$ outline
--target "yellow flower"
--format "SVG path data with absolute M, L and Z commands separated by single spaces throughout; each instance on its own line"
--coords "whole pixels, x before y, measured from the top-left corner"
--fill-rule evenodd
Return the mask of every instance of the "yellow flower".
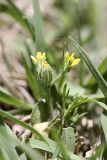
M 35 58 L 37 59 L 37 61 L 45 60 L 46 59 L 45 52 L 41 53 L 42 52 L 37 52 L 37 54 Z
M 35 56 L 31 56 L 31 60 L 32 59 L 34 63 L 37 63 L 46 59 L 45 52 L 41 53 L 43 52 L 37 52 L 36 56 L 34 57 Z
M 80 63 L 80 59 L 78 58 L 76 59 L 72 62 L 71 67 L 72 67 L 79 64 Z
M 36 68 L 38 76 L 38 80 L 40 80 L 41 84 L 46 87 L 48 86 L 52 79 L 52 71 L 51 67 L 47 61 L 46 62 L 46 57 L 45 52 L 41 53 L 42 52 L 37 52 L 36 56 L 34 57 L 35 56 L 31 56 L 31 60 L 32 59 L 35 64 L 36 62 Z
M 69 52 L 66 52 L 65 55 L 65 64 L 66 62 L 65 66 L 66 64 L 66 69 L 69 71 L 72 67 L 78 65 L 80 63 L 80 59 L 78 58 L 75 59 L 74 55 L 76 54 L 72 53 L 70 56 Z
M 73 52 L 70 56 L 69 52 L 66 52 L 65 54 L 65 58 L 66 62 L 71 62 L 69 63 L 73 62 L 74 58 L 74 54 Z

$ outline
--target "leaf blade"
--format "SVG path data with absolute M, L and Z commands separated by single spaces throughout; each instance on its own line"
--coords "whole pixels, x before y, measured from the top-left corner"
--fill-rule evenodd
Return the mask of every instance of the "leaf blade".
M 34 11 L 34 25 L 35 29 L 34 27 L 35 32 L 36 46 L 36 51 L 44 51 L 44 41 L 43 32 L 42 25 L 43 27 L 42 23 L 42 19 L 40 11 L 39 2 L 38 0 L 32 0 Z
M 95 78 L 99 86 L 99 87 L 104 95 L 107 100 L 107 84 L 103 77 L 102 76 L 97 68 L 91 60 L 87 55 L 86 53 L 76 41 L 71 37 L 69 37 L 70 39 L 73 43 L 79 52 L 82 58 L 83 58 L 91 72 Z
M 18 100 L 14 97 L 13 97 L 8 94 L 7 94 L 4 92 L 0 90 L 0 102 L 2 102 L 6 104 L 14 106 L 14 107 L 26 110 L 30 110 L 34 107 L 31 105 L 26 104 L 23 102 Z

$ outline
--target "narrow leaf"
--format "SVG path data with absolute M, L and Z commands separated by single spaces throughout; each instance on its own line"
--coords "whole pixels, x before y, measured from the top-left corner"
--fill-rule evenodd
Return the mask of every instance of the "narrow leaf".
M 106 143 L 107 145 L 107 116 L 102 113 L 101 118 L 101 123 L 105 137 Z
M 33 1 L 34 15 L 34 22 L 35 32 L 36 46 L 36 51 L 44 51 L 44 41 L 43 34 L 42 25 L 43 27 L 42 23 L 42 19 L 40 11 L 39 1 L 37 0 L 31 0 Z
M 0 91 L 0 102 L 10 105 L 11 105 L 17 108 L 26 110 L 30 110 L 34 107 L 33 106 L 26 104 L 25 103 L 18 100 L 16 98 L 9 95 L 2 91 Z
M 107 64 L 107 57 L 106 57 L 99 66 L 98 69 L 102 75 L 104 75 L 105 77 L 106 79 L 107 76 L 106 77 L 105 75 L 107 75 L 106 73 L 107 73 L 107 66 L 106 68 Z M 95 88 L 94 89 L 96 88 L 94 87 L 95 85 L 97 89 L 96 82 L 96 81 L 94 77 L 90 77 L 92 78 L 90 79 L 89 80 L 85 86 L 89 88 L 93 88 L 91 89 Z
M 39 140 L 33 139 L 31 139 L 30 142 L 32 148 L 34 148 L 46 151 L 52 153 L 54 152 L 55 148 L 51 148 L 50 146 L 43 142 Z
M 34 78 L 34 75 L 31 71 L 31 70 L 28 65 L 26 61 L 26 59 L 23 55 L 23 62 L 27 77 L 27 80 L 32 91 L 33 95 L 36 101 L 37 100 L 38 101 L 41 97 L 41 93 L 39 83 L 37 80 L 36 74 Z
M 75 46 L 78 50 L 82 58 L 83 58 L 87 65 L 90 70 L 95 78 L 99 86 L 99 87 L 107 100 L 107 84 L 105 80 L 104 79 L 95 65 L 87 55 L 87 54 L 75 40 L 71 37 L 69 37 L 72 42 L 73 42 Z
M 0 114 L 1 116 L 6 118 L 9 119 L 17 124 L 18 124 L 23 127 L 29 130 L 36 135 L 42 140 L 46 143 L 48 144 L 48 142 L 46 138 L 44 138 L 46 137 L 41 134 L 35 129 L 26 123 L 22 121 L 21 121 L 12 115 L 7 112 L 2 110 L 1 108 L 0 110 Z

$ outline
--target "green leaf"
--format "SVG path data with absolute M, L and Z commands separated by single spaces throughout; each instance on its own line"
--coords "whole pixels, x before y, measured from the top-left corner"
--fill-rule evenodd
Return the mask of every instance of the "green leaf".
M 4 125 L 2 121 L 0 121 L 0 149 L 2 153 L 3 156 L 1 157 L 5 158 L 1 160 L 11 160 L 15 159 L 16 160 L 20 160 L 20 156 L 18 154 L 16 148 L 19 147 L 20 147 L 20 151 L 23 153 L 26 153 L 27 157 L 31 158 L 29 159 L 31 160 L 40 159 L 38 160 L 43 160 L 42 156 L 35 150 L 34 152 L 31 147 L 28 146 L 30 145 L 25 144 L 20 142 L 16 136 L 11 130 L 10 128 Z
M 13 141 L 15 140 L 12 140 L 11 134 L 7 134 L 11 132 L 8 132 L 8 130 L 1 121 L 0 123 L 0 148 L 4 148 L 3 149 L 2 151 L 4 152 L 2 152 L 5 158 L 6 156 L 7 158 L 7 154 L 9 158 L 7 159 L 11 160 L 12 159 L 19 160 L 18 154 L 17 154 L 13 145 Z
M 33 109 L 31 115 L 31 122 L 32 126 L 36 124 L 36 123 L 40 123 L 41 122 L 40 117 L 40 112 L 38 104 L 38 102 Z
M 0 148 L 0 160 L 10 160 L 10 159 L 6 151 L 2 148 Z
M 103 130 L 106 142 L 107 145 L 107 116 L 102 113 L 101 118 L 101 123 Z
M 9 95 L 2 91 L 0 91 L 0 102 L 10 105 L 11 105 L 17 108 L 25 110 L 30 110 L 34 107 L 33 106 L 26 104 L 25 103 L 18 100 L 16 98 Z
M 20 160 L 27 160 L 27 158 L 24 152 L 20 157 Z
M 107 73 L 107 66 L 106 68 L 107 64 L 107 56 L 102 62 L 98 68 L 98 69 L 103 76 Z M 97 89 L 96 82 L 96 81 L 94 77 L 93 77 L 90 79 L 89 80 L 85 86 L 92 89 L 94 88 L 95 91 L 95 86 Z M 107 76 L 106 75 L 106 77 L 107 77 Z
M 0 110 L 0 114 L 1 116 L 6 118 L 9 119 L 17 124 L 18 124 L 23 127 L 29 130 L 36 135 L 37 135 L 37 137 L 44 141 L 44 142 L 48 144 L 48 142 L 46 138 L 44 138 L 46 137 L 41 134 L 35 129 L 26 123 L 22 121 L 21 121 L 12 115 L 7 112 L 2 110 L 1 108 Z
M 97 104 L 102 107 L 106 112 L 107 110 L 107 105 L 105 103 L 95 100 L 97 99 L 92 99 L 85 97 L 77 97 L 69 107 L 66 111 L 64 115 L 64 117 L 67 117 L 75 108 L 76 107 L 80 105 L 85 103 L 92 102 Z M 83 114 L 85 114 L 84 112 Z M 81 115 L 80 114 L 80 116 L 81 116 Z
M 52 153 L 54 152 L 55 148 L 50 147 L 50 146 L 43 142 L 39 140 L 33 139 L 31 139 L 30 142 L 32 148 L 34 148 L 46 151 Z
M 13 2 L 12 0 L 7 0 L 7 3 L 9 4 L 6 4 L 0 3 L 0 11 L 1 13 L 5 13 L 9 15 L 13 18 L 22 26 L 27 29 L 30 34 L 32 37 L 32 39 L 34 39 L 34 35 L 33 31 L 34 31 L 32 24 L 28 20 L 21 10 L 18 8 L 17 7 Z
M 58 145 L 56 145 L 55 150 L 53 153 L 52 160 L 59 160 L 57 158 L 59 154 L 59 149 Z
M 47 105 L 46 101 L 45 103 L 42 99 L 37 103 L 36 104 L 32 111 L 31 116 L 31 124 L 34 125 L 37 123 L 44 122 L 48 120 L 49 114 L 47 110 L 46 112 Z
M 69 151 L 74 152 L 75 146 L 75 140 L 74 129 L 71 127 L 67 127 L 69 128 L 63 128 L 62 133 L 62 141 L 65 145 Z
M 107 105 L 105 103 L 97 101 L 98 100 L 94 100 L 90 99 L 90 101 L 91 101 L 98 104 L 100 106 L 105 110 L 107 111 Z
M 20 149 L 25 153 L 26 153 L 27 159 L 33 160 L 37 159 L 35 160 L 44 160 L 44 159 L 41 155 L 40 153 L 35 150 L 32 149 L 31 146 L 30 146 L 26 144 L 19 144 Z M 28 159 L 28 157 L 29 157 L 29 158 Z
M 26 73 L 28 83 L 32 91 L 33 95 L 36 101 L 37 100 L 38 101 L 41 97 L 41 92 L 39 82 L 37 80 L 36 74 L 34 78 L 34 75 L 31 71 L 31 70 L 28 65 L 26 61 L 26 59 L 24 55 L 23 56 L 23 62 Z
M 107 100 L 107 84 L 103 77 L 102 76 L 97 68 L 91 60 L 87 55 L 87 54 L 81 47 L 73 38 L 69 37 L 72 42 L 73 42 L 75 46 L 78 50 L 82 58 L 83 58 L 87 65 L 90 70 L 95 78 L 99 86 L 99 87 Z
M 34 22 L 35 32 L 36 46 L 36 51 L 44 51 L 44 40 L 42 26 L 43 26 L 42 21 L 41 13 L 40 12 L 39 1 L 37 0 L 31 0 L 33 1 L 34 15 Z
M 65 113 L 64 116 L 65 117 L 66 117 L 78 106 L 89 101 L 90 100 L 86 98 L 88 97 L 83 98 L 85 97 L 76 97 L 74 101 L 72 102 L 70 106 L 68 106 L 68 108 Z

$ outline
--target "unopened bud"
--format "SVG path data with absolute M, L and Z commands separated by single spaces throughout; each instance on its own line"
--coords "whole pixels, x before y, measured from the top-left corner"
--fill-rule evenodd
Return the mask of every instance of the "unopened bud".
M 44 61 L 43 66 L 42 65 L 41 70 L 38 74 L 39 77 L 38 77 L 43 85 L 46 86 L 48 86 L 51 81 L 52 81 L 52 70 L 50 66 L 47 62 L 48 61 Z

